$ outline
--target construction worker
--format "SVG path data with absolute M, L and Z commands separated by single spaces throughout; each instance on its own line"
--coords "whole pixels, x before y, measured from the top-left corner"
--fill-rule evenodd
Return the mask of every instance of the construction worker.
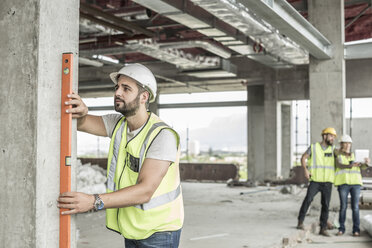
M 301 163 L 305 173 L 305 177 L 311 182 L 308 187 L 306 196 L 299 211 L 298 222 L 297 229 L 304 229 L 304 219 L 310 205 L 315 195 L 319 192 L 321 192 L 321 206 L 322 204 L 320 219 L 320 235 L 330 236 L 327 230 L 327 224 L 329 209 L 329 205 L 332 189 L 332 185 L 334 181 L 335 166 L 334 163 L 334 140 L 337 135 L 335 128 L 329 127 L 323 130 L 321 134 L 322 138 L 322 142 L 313 143 L 302 156 Z M 307 166 L 305 165 L 307 160 Z
M 110 77 L 115 85 L 114 105 L 116 111 L 121 114 L 113 114 L 101 116 L 88 115 L 88 109 L 77 93 L 68 96 L 71 100 L 65 104 L 74 106 L 67 112 L 77 119 L 77 126 L 79 131 L 83 131 L 95 135 L 111 137 L 107 169 L 107 193 L 90 195 L 78 192 L 66 192 L 61 194 L 58 199 L 58 208 L 68 209 L 61 214 L 73 214 L 96 210 L 106 209 L 106 227 L 124 236 L 126 248 L 135 247 L 178 247 L 184 216 L 184 211 L 179 171 L 180 139 L 177 133 L 155 115 L 147 111 L 147 103 L 155 100 L 157 87 L 155 77 L 149 69 L 140 64 L 128 64 L 117 72 L 111 73 Z
M 348 135 L 343 135 L 340 139 L 340 149 L 335 151 L 335 159 L 336 165 L 335 180 L 334 184 L 337 186 L 339 194 L 340 202 L 339 222 L 340 226 L 337 235 L 339 236 L 345 234 L 345 224 L 346 212 L 348 200 L 348 195 L 350 192 L 351 198 L 351 203 L 353 224 L 353 228 L 352 230 L 353 236 L 360 236 L 360 231 L 359 224 L 360 226 L 359 211 L 359 202 L 360 188 L 362 184 L 361 168 L 363 169 L 367 168 L 370 161 L 369 158 L 365 158 L 365 160 L 363 164 L 359 162 L 355 162 L 355 157 L 353 152 L 351 152 L 352 138 Z

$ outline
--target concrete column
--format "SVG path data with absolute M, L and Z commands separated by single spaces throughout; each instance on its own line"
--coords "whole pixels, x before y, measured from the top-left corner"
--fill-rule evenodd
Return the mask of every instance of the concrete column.
M 282 174 L 281 173 L 281 144 L 281 105 L 278 101 L 278 84 L 276 80 L 272 80 L 271 82 L 266 82 L 264 86 L 264 121 L 265 119 L 264 128 L 264 147 L 265 161 L 264 165 L 265 169 L 265 180 L 274 180 L 280 178 Z
M 344 133 L 345 121 L 344 111 L 345 89 L 345 71 L 344 48 L 344 0 L 314 0 L 308 2 L 308 19 L 323 35 L 331 41 L 333 52 L 333 57 L 329 60 L 320 61 L 310 56 L 309 75 L 310 117 L 311 127 L 311 144 L 321 140 L 320 134 L 322 129 L 329 126 L 334 127 L 339 134 Z M 339 200 L 337 192 L 333 186 L 330 209 L 337 209 L 339 206 Z M 314 200 L 316 206 L 319 201 L 320 196 L 317 196 Z M 334 220 L 328 219 L 332 222 Z
M 257 181 L 264 181 L 265 171 L 264 142 L 264 86 L 247 86 L 248 96 L 248 137 L 248 160 L 247 165 L 248 177 L 248 181 L 254 182 Z
M 79 0 L 68 1 L 50 0 L 31 0 L 27 1 L 1 0 L 0 5 L 0 28 L 1 32 L 0 41 L 0 80 L 0 102 L 2 107 L 0 111 L 0 221 L 0 246 L 9 248 L 28 247 L 58 247 L 59 237 L 59 211 L 56 206 L 56 201 L 59 191 L 60 118 L 62 52 L 74 52 L 74 85 L 77 90 L 78 60 L 77 56 L 79 35 Z M 72 247 L 76 247 L 74 243 L 75 237 L 73 229 L 72 236 Z
M 292 140 L 291 136 L 292 132 L 292 123 L 291 119 L 292 113 L 292 107 L 291 103 L 288 103 L 282 102 L 281 107 L 281 120 L 282 128 L 281 126 L 282 133 L 281 137 L 282 137 L 281 143 L 282 147 L 282 168 L 281 172 L 283 179 L 289 178 L 290 169 L 291 169 L 293 161 L 292 160 Z
M 308 7 L 309 21 L 327 38 L 332 42 L 333 56 L 331 60 L 320 60 L 310 57 L 309 74 L 309 90 L 311 110 L 310 109 L 311 129 L 311 143 L 321 140 L 320 134 L 322 129 L 326 127 L 331 126 L 335 128 L 339 134 L 343 133 L 345 123 L 344 110 L 345 88 L 345 71 L 344 48 L 344 0 L 314 0 L 308 2 Z

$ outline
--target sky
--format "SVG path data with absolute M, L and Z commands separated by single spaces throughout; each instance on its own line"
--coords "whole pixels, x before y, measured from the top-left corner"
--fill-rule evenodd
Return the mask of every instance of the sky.
M 191 138 L 193 133 L 200 133 L 200 131 L 207 128 L 220 118 L 221 120 L 232 119 L 241 122 L 238 126 L 242 126 L 242 131 L 246 131 L 247 119 L 246 121 L 247 112 L 246 107 L 219 107 L 215 108 L 193 108 L 171 109 L 159 109 L 159 115 L 164 121 L 178 132 L 184 136 L 188 127 Z M 242 101 L 247 99 L 247 93 L 244 91 L 239 91 L 235 92 L 196 93 L 188 94 L 173 94 L 161 95 L 159 99 L 159 104 L 172 103 L 209 102 L 232 101 Z M 80 132 L 78 132 L 78 156 L 83 154 L 89 151 L 94 153 L 98 150 L 107 151 L 109 146 L 109 138 L 98 137 Z M 297 101 L 298 106 L 297 110 L 299 130 L 298 139 L 298 143 L 303 144 L 307 144 L 306 138 L 307 136 L 306 132 L 307 128 L 306 119 L 309 110 L 307 107 L 309 101 Z M 372 112 L 369 107 L 372 106 L 372 98 L 361 98 L 357 99 L 352 99 L 352 114 L 353 118 L 359 118 L 372 117 Z M 87 106 L 108 106 L 113 105 L 113 97 L 106 98 L 89 98 L 83 99 Z M 237 141 L 236 147 L 242 150 L 245 150 L 247 138 L 243 137 Z M 350 118 L 350 100 L 346 98 L 345 105 L 345 117 Z M 90 114 L 99 115 L 110 113 L 115 113 L 115 111 L 91 111 Z M 293 102 L 292 120 L 293 128 L 295 124 L 296 102 Z M 208 149 L 208 144 L 201 144 L 202 149 Z M 185 150 L 185 137 L 181 144 Z

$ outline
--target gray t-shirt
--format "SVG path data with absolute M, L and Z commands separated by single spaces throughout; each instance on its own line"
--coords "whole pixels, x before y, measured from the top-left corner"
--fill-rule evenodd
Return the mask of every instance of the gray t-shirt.
M 177 141 L 175 136 L 173 132 L 168 129 L 163 129 L 157 136 L 153 141 L 148 150 L 146 156 L 146 158 L 175 162 L 177 155 Z M 115 127 L 118 122 L 123 116 L 120 114 L 108 114 L 102 116 L 102 119 L 106 128 L 107 136 L 111 138 Z M 130 131 L 128 126 L 127 133 L 127 139 L 128 141 L 134 137 L 142 128 L 143 126 L 135 130 Z

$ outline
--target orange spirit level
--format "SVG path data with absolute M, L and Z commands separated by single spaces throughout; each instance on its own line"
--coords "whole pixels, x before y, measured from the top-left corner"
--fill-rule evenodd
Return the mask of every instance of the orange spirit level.
M 71 114 L 66 113 L 67 108 L 68 109 L 72 107 L 69 105 L 65 105 L 65 102 L 70 100 L 67 96 L 68 94 L 72 94 L 72 65 L 73 53 L 64 53 L 62 57 L 62 65 L 61 110 L 61 131 L 60 154 L 60 193 L 71 191 L 71 140 L 72 118 Z M 60 209 L 60 239 L 59 248 L 70 248 L 71 236 L 71 219 L 70 215 L 61 215 L 61 211 L 66 211 L 66 209 Z

